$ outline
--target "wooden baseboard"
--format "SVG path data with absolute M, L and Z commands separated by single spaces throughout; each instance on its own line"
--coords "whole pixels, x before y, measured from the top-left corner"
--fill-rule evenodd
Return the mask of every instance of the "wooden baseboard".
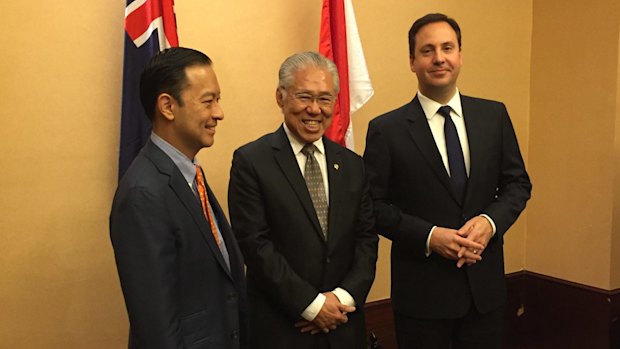
M 620 290 L 608 291 L 527 271 L 523 271 L 506 275 L 508 295 L 506 306 L 506 321 L 505 348 L 510 349 L 582 348 L 599 349 L 620 348 Z
M 390 299 L 380 300 L 366 303 L 364 307 L 364 311 L 366 322 L 367 331 L 375 334 L 382 349 L 397 349 L 394 328 L 393 314 Z
M 506 306 L 504 349 L 553 349 L 557 348 L 568 349 L 620 349 L 620 289 L 611 291 L 604 290 L 526 271 L 506 274 L 506 282 L 508 294 Z M 365 306 L 366 325 L 368 330 L 376 334 L 383 349 L 397 349 L 394 331 L 393 317 L 390 299 L 368 302 Z

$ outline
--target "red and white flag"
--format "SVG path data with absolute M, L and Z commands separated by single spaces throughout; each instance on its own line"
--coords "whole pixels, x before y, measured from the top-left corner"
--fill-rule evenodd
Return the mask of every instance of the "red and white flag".
M 350 149 L 354 149 L 354 144 L 351 119 L 351 115 L 365 104 L 372 96 L 374 92 L 369 76 L 361 44 L 351 0 L 323 0 L 319 46 L 319 52 L 334 61 L 339 71 L 340 85 L 340 90 L 334 110 L 332 123 L 325 133 L 328 138 Z

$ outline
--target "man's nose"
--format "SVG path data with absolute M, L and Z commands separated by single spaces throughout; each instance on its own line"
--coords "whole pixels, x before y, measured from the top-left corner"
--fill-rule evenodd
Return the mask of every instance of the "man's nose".
M 224 114 L 223 109 L 219 101 L 215 101 L 213 108 L 213 112 L 212 117 L 216 119 L 220 120 L 224 118 Z
M 307 106 L 307 111 L 310 113 L 317 114 L 321 112 L 320 105 L 319 107 L 318 101 L 316 98 L 312 98 L 312 99 L 308 105 Z

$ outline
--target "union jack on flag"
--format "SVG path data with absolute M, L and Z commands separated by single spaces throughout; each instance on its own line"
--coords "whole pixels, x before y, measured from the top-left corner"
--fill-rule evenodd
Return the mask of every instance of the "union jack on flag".
M 166 48 L 178 46 L 178 41 L 174 8 L 174 0 L 127 0 L 127 5 L 125 9 L 125 36 L 121 122 L 121 129 L 119 153 L 119 179 L 120 179 L 150 135 L 151 125 L 141 106 L 139 94 L 139 77 L 149 59 L 156 53 Z

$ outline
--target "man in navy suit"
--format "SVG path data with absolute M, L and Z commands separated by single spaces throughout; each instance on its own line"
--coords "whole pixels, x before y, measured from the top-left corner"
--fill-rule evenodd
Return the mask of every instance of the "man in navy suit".
M 234 153 L 229 189 L 229 209 L 232 226 L 246 260 L 250 311 L 250 332 L 254 349 L 367 349 L 364 318 L 362 309 L 374 278 L 378 239 L 374 229 L 372 204 L 362 158 L 323 136 L 332 119 L 333 107 L 338 91 L 338 76 L 335 64 L 316 52 L 305 52 L 288 57 L 280 68 L 276 100 L 284 115 L 284 123 L 278 130 L 240 148 Z
M 503 235 L 515 221 L 530 198 L 531 186 L 508 113 L 502 103 L 461 95 L 456 84 L 462 62 L 460 29 L 456 21 L 442 14 L 429 14 L 415 21 L 409 33 L 410 65 L 418 80 L 418 93 L 411 102 L 372 120 L 369 126 L 364 158 L 370 180 L 378 232 L 392 240 L 392 300 L 397 338 L 400 348 L 501 348 L 505 297 L 503 253 Z
M 205 181 L 202 170 L 194 158 L 198 151 L 213 144 L 216 124 L 224 118 L 220 102 L 220 89 L 210 58 L 200 52 L 185 48 L 171 48 L 161 52 L 151 59 L 141 76 L 140 93 L 143 107 L 152 122 L 153 130 L 150 139 L 133 162 L 119 183 L 110 217 L 110 233 L 130 324 L 129 348 L 191 348 L 228 349 L 249 348 L 247 343 L 243 262 L 240 252 L 221 208 Z

